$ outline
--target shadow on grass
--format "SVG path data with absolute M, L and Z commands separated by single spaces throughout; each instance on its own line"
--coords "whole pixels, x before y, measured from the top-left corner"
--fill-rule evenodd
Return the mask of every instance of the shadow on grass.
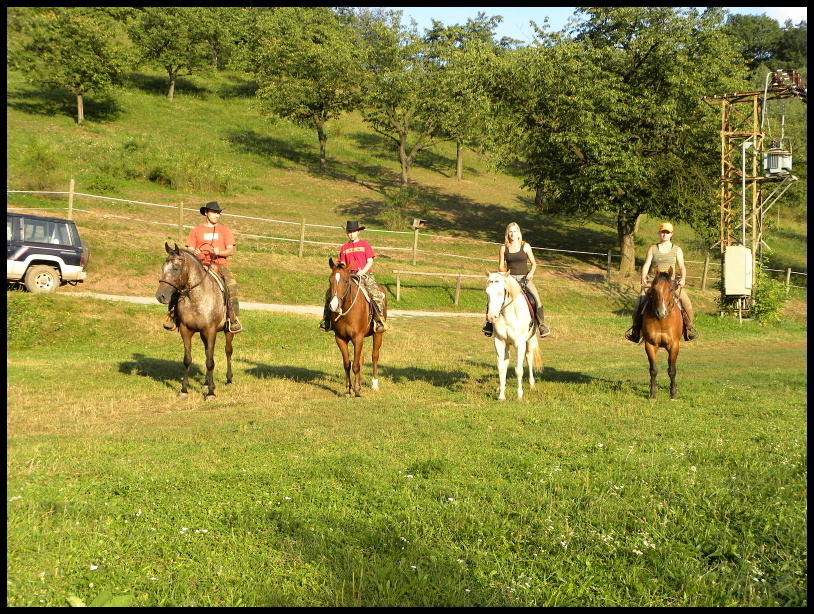
M 76 96 L 63 90 L 44 87 L 40 88 L 35 87 L 22 92 L 7 93 L 7 106 L 21 112 L 33 115 L 70 117 L 76 122 L 77 116 L 77 103 Z M 91 94 L 84 97 L 84 115 L 85 121 L 91 123 L 113 122 L 121 117 L 122 108 L 110 94 Z
M 402 368 L 386 366 L 380 366 L 380 375 L 389 378 L 394 384 L 417 381 L 429 383 L 434 386 L 445 388 L 450 388 L 458 385 L 468 380 L 470 374 L 463 371 L 456 370 L 426 369 L 418 367 L 406 367 Z
M 150 378 L 174 390 L 179 389 L 184 373 L 183 360 L 182 362 L 183 349 L 179 346 L 179 360 L 171 360 L 148 357 L 140 353 L 133 354 L 133 360 L 119 362 L 119 372 L 126 375 L 133 375 Z M 194 363 L 190 367 L 190 381 L 203 385 L 204 371 Z M 216 358 L 216 378 L 218 373 L 218 362 Z M 225 366 L 225 357 L 222 362 Z

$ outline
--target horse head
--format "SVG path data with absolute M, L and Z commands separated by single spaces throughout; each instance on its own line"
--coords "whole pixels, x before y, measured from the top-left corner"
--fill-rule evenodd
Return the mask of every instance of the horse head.
M 336 313 L 340 311 L 344 297 L 346 296 L 350 287 L 350 270 L 344 262 L 335 263 L 332 258 L 329 258 L 329 266 L 331 269 L 331 274 L 329 278 L 329 289 L 330 295 L 329 308 L 332 312 Z
M 507 272 L 503 273 L 489 273 L 487 270 L 487 282 L 486 286 L 487 300 L 487 320 L 493 324 L 505 307 L 517 296 L 520 289 L 519 285 Z
M 649 301 L 657 318 L 662 319 L 668 315 L 676 308 L 675 295 L 674 296 L 675 283 L 672 277 L 674 268 L 670 267 L 667 272 L 659 271 L 658 268 L 654 269 L 655 276 L 648 292 Z

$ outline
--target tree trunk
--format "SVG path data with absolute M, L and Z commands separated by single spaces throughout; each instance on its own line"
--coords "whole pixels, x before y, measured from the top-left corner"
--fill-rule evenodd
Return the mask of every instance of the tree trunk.
M 635 272 L 635 235 L 638 224 L 639 214 L 624 214 L 620 212 L 617 219 L 617 229 L 621 256 L 620 271 L 622 278 L 630 278 Z
M 463 146 L 460 140 L 456 140 L 456 178 L 458 181 L 462 181 L 463 158 Z
M 316 125 L 320 147 L 320 172 L 323 173 L 325 172 L 327 135 L 324 130 L 324 122 L 317 117 L 314 120 Z
M 170 82 L 167 97 L 170 102 L 172 102 L 174 97 L 174 92 L 176 84 L 177 74 L 170 72 L 169 77 Z
M 409 183 L 409 173 L 410 159 L 406 150 L 406 134 L 400 132 L 399 137 L 399 155 L 401 166 L 401 173 L 402 187 L 406 188 Z
M 84 120 L 84 103 L 83 94 L 80 92 L 76 92 L 77 106 L 77 112 L 78 124 L 82 124 Z

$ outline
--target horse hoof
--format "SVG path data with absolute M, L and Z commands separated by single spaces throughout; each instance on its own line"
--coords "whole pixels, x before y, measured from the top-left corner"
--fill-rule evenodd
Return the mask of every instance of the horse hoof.
M 204 400 L 207 401 L 213 400 L 217 397 L 216 396 L 215 394 L 207 394 L 206 396 L 205 394 Z
M 376 390 L 380 389 L 379 388 L 379 386 L 378 379 L 373 379 L 371 383 L 371 389 Z

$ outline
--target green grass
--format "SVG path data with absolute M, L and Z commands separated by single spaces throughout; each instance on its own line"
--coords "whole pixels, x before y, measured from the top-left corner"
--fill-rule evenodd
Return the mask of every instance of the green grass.
M 657 402 L 649 402 L 647 366 L 643 350 L 621 340 L 627 317 L 583 317 L 578 324 L 565 319 L 543 346 L 545 369 L 524 402 L 495 402 L 497 378 L 492 345 L 470 318 L 395 318 L 382 350 L 380 392 L 370 391 L 367 363 L 363 399 L 344 400 L 341 361 L 332 337 L 316 331 L 316 318 L 245 311 L 246 332 L 237 337 L 234 386 L 225 387 L 221 339 L 216 356 L 217 401 L 203 402 L 202 348 L 196 344 L 192 395 L 179 400 L 182 349 L 177 334 L 160 332 L 161 307 L 9 293 L 9 315 L 28 328 L 8 338 L 7 605 L 64 605 L 70 593 L 88 602 L 104 590 L 133 597 L 136 606 L 296 605 L 311 606 L 497 605 L 740 606 L 804 605 L 806 601 L 805 328 L 791 322 L 764 327 L 702 316 L 703 341 L 683 346 L 679 360 L 679 401 L 669 402 L 664 355 Z M 32 343 L 31 330 L 43 331 Z
M 7 292 L 7 606 L 65 606 L 72 594 L 87 603 L 104 594 L 131 596 L 136 606 L 395 606 L 427 605 L 748 606 L 807 604 L 806 493 L 806 291 L 793 290 L 782 322 L 764 326 L 716 316 L 715 289 L 691 288 L 702 340 L 682 346 L 678 367 L 678 401 L 668 401 L 666 358 L 661 355 L 659 399 L 651 403 L 645 352 L 623 340 L 635 287 L 597 282 L 603 261 L 547 252 L 537 281 L 554 335 L 543 341 L 544 370 L 524 401 L 498 403 L 494 349 L 474 318 L 393 317 L 381 352 L 381 391 L 371 392 L 368 346 L 362 399 L 343 399 L 344 376 L 333 336 L 317 332 L 317 318 L 244 310 L 234 358 L 235 384 L 226 387 L 222 338 L 216 351 L 216 401 L 203 402 L 202 344 L 195 343 L 191 396 L 179 399 L 183 351 L 178 335 L 161 331 L 163 308 L 78 298 L 74 290 L 150 297 L 155 291 L 165 241 L 176 241 L 177 212 L 77 197 L 75 219 L 92 252 L 87 283 L 49 296 Z M 396 158 L 355 114 L 330 123 L 328 173 L 317 173 L 317 142 L 311 132 L 282 121 L 272 125 L 256 111 L 250 84 L 235 75 L 183 80 L 171 105 L 156 74 L 137 74 L 107 102 L 89 100 L 85 125 L 74 125 L 71 98 L 39 90 L 14 73 L 8 73 L 7 184 L 9 188 L 65 190 L 74 176 L 78 191 L 193 209 L 214 198 L 239 218 L 225 218 L 239 233 L 280 236 L 283 227 L 247 217 L 290 221 L 289 237 L 298 238 L 298 222 L 337 227 L 354 218 L 377 230 L 386 227 L 388 193 L 398 181 Z M 529 212 L 530 196 L 511 175 L 490 173 L 487 158 L 468 153 L 463 182 L 454 181 L 454 149 L 442 149 L 418 160 L 412 174 L 420 195 L 406 215 L 430 220 L 428 232 L 452 239 L 420 241 L 426 249 L 493 260 L 507 222 L 517 220 L 534 247 L 600 252 L 616 248 L 615 222 L 606 214 L 576 223 Z M 328 263 L 344 233 L 312 229 L 302 259 L 291 242 L 242 238 L 233 263 L 244 301 L 321 305 Z M 374 233 L 377 279 L 388 287 L 390 309 L 483 313 L 483 284 L 465 279 L 459 306 L 453 306 L 454 279 L 403 278 L 401 302 L 395 302 L 395 269 L 484 274 L 484 261 L 425 256 L 413 268 L 410 256 L 391 249 L 398 239 Z M 782 211 L 782 233 L 765 237 L 776 253 L 772 266 L 806 272 L 805 214 Z M 7 204 L 65 214 L 66 198 L 9 194 Z M 688 229 L 680 229 L 687 260 L 703 261 L 709 247 Z M 644 219 L 640 227 L 639 256 L 654 235 L 659 220 Z

